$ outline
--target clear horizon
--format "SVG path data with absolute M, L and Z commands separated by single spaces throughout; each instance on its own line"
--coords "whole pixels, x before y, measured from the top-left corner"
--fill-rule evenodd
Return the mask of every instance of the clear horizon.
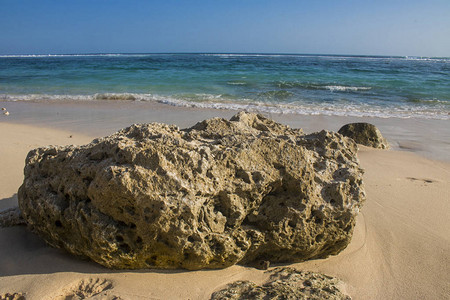
M 432 58 L 440 59 L 438 58 L 450 59 L 450 56 L 427 56 L 405 55 L 388 55 L 366 54 L 347 54 L 325 53 L 293 53 L 271 52 L 183 52 L 178 52 L 105 52 L 91 53 L 87 52 L 83 53 L 22 53 L 0 54 L 0 57 L 15 57 L 40 56 L 44 57 L 49 56 L 74 56 L 117 55 L 153 55 L 176 54 L 182 55 L 183 54 L 187 54 L 200 55 L 204 54 L 209 55 L 242 55 L 281 55 L 304 56 L 308 56 L 353 57 L 381 57 L 402 58 L 406 57 L 417 58 L 427 58 L 434 59 Z
M 30 0 L 15 1 L 5 0 L 1 4 L 4 14 L 0 20 L 1 32 L 0 55 L 24 55 L 118 53 L 246 53 L 387 56 L 450 57 L 450 0 L 419 1 L 381 0 L 374 3 L 364 3 L 354 0 L 333 1 L 327 0 L 317 3 L 290 0 L 274 1 L 217 1 L 195 0 L 188 3 L 176 0 L 160 1 L 89 0 L 69 1 L 42 0 L 38 2 Z

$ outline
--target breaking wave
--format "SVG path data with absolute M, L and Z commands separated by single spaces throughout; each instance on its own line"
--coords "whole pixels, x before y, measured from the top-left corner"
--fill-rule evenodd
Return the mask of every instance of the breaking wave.
M 229 95 L 197 94 L 162 95 L 150 94 L 126 93 L 101 93 L 103 94 L 83 95 L 64 95 L 32 94 L 20 95 L 0 94 L 0 100 L 13 101 L 33 101 L 37 102 L 42 101 L 145 101 L 165 104 L 180 107 L 190 107 L 210 109 L 219 109 L 244 110 L 256 112 L 307 115 L 345 116 L 356 117 L 404 118 L 438 119 L 436 120 L 450 120 L 450 114 L 447 101 L 431 100 L 437 103 L 441 102 L 445 107 L 440 105 L 432 107 L 425 105 L 419 105 L 407 108 L 395 105 L 389 106 L 380 106 L 365 104 L 360 105 L 352 103 L 305 103 L 300 101 L 288 102 L 290 103 L 275 101 L 255 101 L 254 99 L 234 98 Z M 274 92 L 278 97 L 287 91 L 273 91 L 268 94 Z M 289 97 L 289 92 L 285 95 Z M 421 100 L 425 102 L 430 100 Z
M 286 81 L 279 81 L 274 83 L 275 86 L 281 88 L 297 88 L 309 90 L 328 90 L 334 92 L 348 92 L 367 91 L 372 89 L 372 87 L 358 86 L 332 85 L 334 84 L 322 84 L 308 83 L 300 82 L 292 81 L 294 82 Z

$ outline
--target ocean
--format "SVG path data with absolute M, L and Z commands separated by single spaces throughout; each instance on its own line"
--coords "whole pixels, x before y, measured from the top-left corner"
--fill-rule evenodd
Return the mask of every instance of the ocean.
M 176 106 L 199 107 L 221 109 L 241 109 L 265 113 L 284 113 L 288 114 L 394 118 L 415 118 L 445 120 L 450 120 L 450 58 L 397 57 L 275 54 L 92 54 L 86 55 L 0 55 L 0 100 L 19 101 L 90 101 L 94 100 L 115 101 L 127 100 L 136 101 L 153 101 Z

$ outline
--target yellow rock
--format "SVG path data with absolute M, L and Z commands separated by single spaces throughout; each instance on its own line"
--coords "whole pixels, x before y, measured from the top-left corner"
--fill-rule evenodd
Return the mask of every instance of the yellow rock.
M 147 268 L 184 269 L 223 268 L 238 263 L 256 266 L 270 262 L 296 262 L 335 255 L 344 249 L 350 241 L 357 213 L 365 198 L 362 182 L 362 172 L 356 155 L 357 147 L 354 141 L 339 134 L 326 131 L 305 135 L 301 129 L 292 129 L 260 115 L 241 112 L 229 120 L 215 118 L 201 122 L 190 128 L 181 130 L 174 126 L 156 123 L 133 125 L 107 137 L 97 139 L 85 146 L 49 147 L 32 150 L 27 156 L 24 181 L 18 192 L 19 204 L 24 218 L 33 229 L 51 245 L 65 249 L 73 254 L 86 256 L 107 267 L 125 269 Z

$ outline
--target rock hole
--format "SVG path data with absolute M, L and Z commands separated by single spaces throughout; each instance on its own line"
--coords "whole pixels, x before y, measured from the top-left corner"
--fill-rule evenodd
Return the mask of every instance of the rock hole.
M 293 228 L 295 228 L 297 224 L 295 224 L 297 223 L 292 220 L 291 219 L 288 223 L 289 226 Z
M 119 243 L 119 249 L 122 250 L 122 251 L 127 253 L 131 251 L 131 249 L 129 245 L 125 243 L 121 243 L 120 245 Z
M 135 214 L 135 208 L 130 206 L 126 206 L 125 209 L 128 214 L 132 216 L 136 215 Z
M 124 241 L 123 237 L 118 235 L 117 237 L 116 235 L 116 240 L 119 242 L 123 242 Z
M 250 184 L 251 182 L 250 178 L 248 174 L 248 173 L 241 169 L 239 169 L 235 171 L 235 175 L 237 178 L 241 178 L 245 183 Z
M 256 183 L 258 183 L 263 180 L 263 177 L 261 173 L 259 172 L 253 172 L 252 175 L 253 181 Z
M 136 243 L 141 244 L 142 243 L 142 239 L 139 235 L 136 240 Z
M 59 228 L 63 227 L 63 226 L 60 220 L 56 220 L 55 222 L 55 226 L 57 227 L 61 227 Z
M 222 253 L 224 250 L 224 246 L 218 241 L 214 239 L 212 240 L 211 240 L 210 244 L 210 248 L 213 252 L 218 253 Z
M 147 207 L 144 208 L 144 213 L 147 214 L 151 213 L 150 212 L 150 209 Z M 154 206 L 153 203 L 152 206 Z
M 238 246 L 242 251 L 246 251 L 247 250 L 247 246 L 244 242 L 240 241 L 236 241 L 236 246 Z
M 188 239 L 189 242 L 193 243 L 195 240 L 192 236 L 189 236 Z
M 331 199 L 330 202 L 331 205 L 335 206 L 336 205 L 336 201 L 333 199 Z
M 315 241 L 319 243 L 320 242 L 323 240 L 324 236 L 323 234 L 320 234 L 315 237 Z
M 132 223 L 130 223 L 130 227 L 131 229 L 135 229 L 136 228 L 136 224 Z
M 313 212 L 312 210 L 311 217 L 314 218 L 314 222 L 317 224 L 321 224 L 323 222 L 323 218 L 324 216 L 322 212 L 317 210 L 314 210 Z
M 211 179 L 214 179 L 214 175 L 209 171 L 207 171 L 206 176 Z
M 277 163 L 276 163 L 273 164 L 274 168 L 275 168 L 279 170 L 282 170 L 286 168 L 281 164 Z
M 280 207 L 284 207 L 286 205 L 282 202 L 280 203 L 279 204 Z
M 348 233 L 349 233 L 352 228 L 352 226 L 351 225 L 347 225 L 349 226 L 345 227 L 344 231 Z
M 84 179 L 83 177 L 83 181 L 87 187 L 88 186 L 90 185 L 90 184 L 93 180 L 93 178 L 89 177 L 85 177 Z

